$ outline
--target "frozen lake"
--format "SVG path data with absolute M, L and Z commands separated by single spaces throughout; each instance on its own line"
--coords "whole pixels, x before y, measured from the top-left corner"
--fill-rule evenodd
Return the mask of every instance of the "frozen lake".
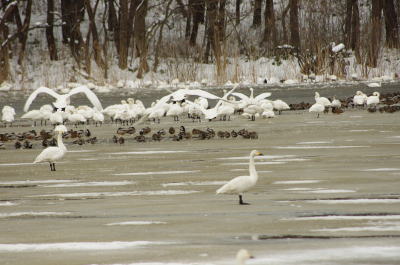
M 50 172 L 48 164 L 30 164 L 41 150 L 40 141 L 30 150 L 13 150 L 8 144 L 6 150 L 0 150 L 0 264 L 59 265 L 96 264 L 235 264 L 235 253 L 241 248 L 249 249 L 256 258 L 247 264 L 330 264 L 399 264 L 400 253 L 400 113 L 369 113 L 365 110 L 349 110 L 340 115 L 328 114 L 316 119 L 315 115 L 307 112 L 285 112 L 273 119 L 250 122 L 238 116 L 232 122 L 182 122 L 189 132 L 194 128 L 232 131 L 247 128 L 259 134 L 257 141 L 238 138 L 203 140 L 193 139 L 176 142 L 166 139 L 160 142 L 137 143 L 132 136 L 125 135 L 125 145 L 114 144 L 111 140 L 118 126 L 108 124 L 101 127 L 87 126 L 99 140 L 98 144 L 72 145 L 72 139 L 65 140 L 69 152 L 61 162 L 56 164 L 57 172 Z M 251 205 L 239 206 L 236 196 L 215 194 L 216 189 L 235 176 L 248 174 L 248 155 L 254 148 L 266 155 L 256 159 L 256 167 L 260 177 L 257 186 L 243 197 Z M 137 127 L 150 126 L 154 132 L 161 128 L 180 127 L 170 119 L 165 119 L 159 124 L 144 124 Z M 294 92 L 310 103 L 313 99 L 313 90 L 304 88 Z M 347 97 L 360 88 L 337 88 L 335 94 L 339 97 Z M 99 96 L 106 105 L 117 102 L 123 96 Z M 30 127 L 0 128 L 1 131 L 28 131 Z M 318 89 L 323 96 L 334 96 L 331 90 Z M 279 90 L 280 98 L 287 100 L 289 91 Z M 398 86 L 392 85 L 390 91 L 399 91 Z M 15 99 L 18 108 L 24 101 Z

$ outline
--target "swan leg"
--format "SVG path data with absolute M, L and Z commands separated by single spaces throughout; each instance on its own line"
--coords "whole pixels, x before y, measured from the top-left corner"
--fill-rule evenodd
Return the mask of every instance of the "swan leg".
M 239 204 L 242 205 L 249 205 L 249 203 L 245 203 L 242 198 L 242 195 L 239 195 Z

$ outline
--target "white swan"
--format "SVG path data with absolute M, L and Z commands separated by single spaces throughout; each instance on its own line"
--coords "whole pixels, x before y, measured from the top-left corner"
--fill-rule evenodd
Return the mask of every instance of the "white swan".
M 254 96 L 254 89 L 252 88 L 250 88 L 250 96 L 247 96 L 243 94 L 238 92 L 232 93 L 232 95 L 239 97 L 242 101 L 244 105 L 243 107 L 247 106 L 245 105 L 255 104 L 259 104 L 259 100 L 260 101 L 272 95 L 271 94 L 270 92 L 265 92 L 260 94 L 255 97 Z
M 317 103 L 313 104 L 309 109 L 309 112 L 316 112 L 317 114 L 317 118 L 319 118 L 319 114 L 323 112 L 325 110 L 325 106 L 319 103 Z
M 67 128 L 63 125 L 58 125 L 54 130 L 54 132 L 58 134 L 57 138 L 57 142 L 58 146 L 57 147 L 51 146 L 53 147 L 48 147 L 41 152 L 36 158 L 33 163 L 48 162 L 50 163 L 50 170 L 52 171 L 56 171 L 55 166 L 55 161 L 59 160 L 64 156 L 67 151 L 66 147 L 65 146 L 62 141 L 62 133 L 67 132 Z
M 281 114 L 283 110 L 289 110 L 290 108 L 290 106 L 285 102 L 279 99 L 272 101 L 273 108 L 278 111 L 279 116 Z
M 249 253 L 246 249 L 242 249 L 237 252 L 236 259 L 237 265 L 244 265 L 246 260 L 250 259 L 254 259 L 254 256 Z
M 239 176 L 231 180 L 216 191 L 217 194 L 237 194 L 239 197 L 239 204 L 243 205 L 248 203 L 244 203 L 242 197 L 244 192 L 245 192 L 252 188 L 256 183 L 258 179 L 258 175 L 255 166 L 254 161 L 254 157 L 263 155 L 263 154 L 256 150 L 252 150 L 250 154 L 249 167 L 249 176 Z
M 361 91 L 357 91 L 355 96 L 353 98 L 353 104 L 356 106 L 363 106 L 365 105 L 367 100 L 367 96 Z
M 324 106 L 325 107 L 329 107 L 331 106 L 331 102 L 325 97 L 321 97 L 319 93 L 317 92 L 315 92 L 315 99 L 316 103 L 318 103 Z
M 36 121 L 40 120 L 42 121 L 44 116 L 41 110 L 32 110 L 25 113 L 25 114 L 21 116 L 21 119 L 29 119 L 33 120 L 34 124 L 35 127 L 36 125 Z
M 221 98 L 220 99 L 214 107 L 209 109 L 205 109 L 202 105 L 195 103 L 192 102 L 187 100 L 186 102 L 190 105 L 194 105 L 197 108 L 204 114 L 204 118 L 210 121 L 215 118 L 219 115 L 218 110 L 220 106 L 221 106 L 223 102 L 227 102 L 233 104 L 235 104 L 231 101 L 228 101 L 227 99 L 235 90 L 238 86 L 234 86 L 229 92 L 225 93 L 223 97 Z
M 8 123 L 12 124 L 12 123 L 15 119 L 15 117 L 14 117 L 16 113 L 14 108 L 9 106 L 4 106 L 2 110 L 2 121 Z
M 341 104 L 340 100 L 339 100 L 334 97 L 333 96 L 332 104 L 331 102 L 331 107 L 340 108 L 341 108 Z
M 368 107 L 370 105 L 375 105 L 379 104 L 380 100 L 379 97 L 380 99 L 380 93 L 378 92 L 373 92 L 373 95 L 368 97 L 366 102 Z
M 29 97 L 26 102 L 24 107 L 24 111 L 27 112 L 28 111 L 31 104 L 38 94 L 42 93 L 46 93 L 50 95 L 56 99 L 56 101 L 52 103 L 54 107 L 54 108 L 64 110 L 70 103 L 70 97 L 76 94 L 81 93 L 85 93 L 85 94 L 89 100 L 93 105 L 93 106 L 99 110 L 102 110 L 102 106 L 99 100 L 95 94 L 86 86 L 82 86 L 72 89 L 69 93 L 65 94 L 61 94 L 63 95 L 57 93 L 51 89 L 46 87 L 41 87 L 35 90 Z

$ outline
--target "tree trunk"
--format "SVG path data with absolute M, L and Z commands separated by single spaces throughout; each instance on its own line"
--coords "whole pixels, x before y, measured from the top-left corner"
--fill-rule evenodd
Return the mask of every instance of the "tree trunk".
M 398 48 L 399 46 L 399 32 L 398 17 L 396 13 L 396 11 L 393 0 L 384 0 L 384 15 L 385 19 L 386 39 L 386 46 L 389 48 Z
M 142 1 L 136 12 L 134 24 L 134 36 L 137 49 L 140 58 L 139 67 L 137 75 L 137 78 L 142 78 L 144 73 L 149 72 L 149 67 L 147 61 L 147 45 L 148 45 L 147 41 L 146 26 L 145 19 L 147 14 L 148 2 L 147 0 L 142 0 Z
M 208 39 L 213 53 L 215 58 L 216 71 L 216 75 L 219 82 L 225 78 L 225 73 L 224 69 L 223 56 L 221 46 L 221 42 L 219 30 L 218 17 L 218 1 L 213 0 L 209 0 L 207 3 L 208 30 Z
M 288 39 L 286 25 L 286 19 L 287 11 L 288 13 L 290 6 L 290 2 L 283 11 L 282 13 L 281 20 L 283 36 L 283 42 L 286 43 L 288 42 Z
M 240 16 L 241 14 L 240 10 L 241 0 L 236 0 L 235 7 L 235 24 L 238 25 L 240 24 Z
M 32 0 L 28 0 L 27 3 L 27 5 L 25 11 L 25 16 L 23 24 L 21 30 L 20 34 L 22 35 L 21 48 L 19 55 L 18 62 L 19 65 L 23 65 L 22 64 L 24 60 L 26 48 L 26 45 L 28 37 L 28 31 L 30 23 L 32 10 Z
M 192 29 L 190 37 L 190 44 L 191 46 L 195 46 L 198 32 L 198 28 L 200 23 L 204 23 L 205 1 L 204 3 L 205 0 L 189 0 L 190 4 L 189 6 L 191 7 L 193 16 L 193 22 Z
M 373 1 L 372 2 L 371 25 L 370 40 L 370 48 L 368 54 L 368 65 L 371 67 L 375 68 L 377 65 L 377 61 L 379 56 L 379 52 L 381 37 L 381 22 L 382 4 L 382 0 L 375 0 Z
M 120 0 L 119 17 L 119 48 L 118 46 L 119 54 L 119 68 L 122 69 L 126 69 L 127 67 L 128 52 L 129 44 L 129 34 L 128 30 L 129 24 L 128 25 L 129 19 L 129 11 L 128 0 Z
M 226 0 L 219 0 L 218 18 L 218 26 L 219 38 L 221 41 L 224 40 L 225 36 L 225 16 Z
M 0 84 L 7 80 L 9 76 L 10 67 L 9 64 L 9 52 L 8 45 L 1 45 L 0 48 Z M 3 14 L 0 18 L 0 43 L 2 44 L 8 37 L 8 29 L 6 25 L 6 23 L 13 15 L 17 6 L 18 5 L 11 5 L 13 6 L 6 7 Z
M 351 40 L 350 47 L 355 51 L 355 55 L 358 62 L 360 62 L 361 59 L 360 54 L 360 20 L 358 4 L 358 0 L 353 0 L 354 4 L 352 8 L 351 29 L 352 27 L 351 34 Z
M 261 21 L 262 5 L 262 0 L 254 0 L 254 7 L 253 18 L 253 22 L 252 27 L 257 28 L 261 25 Z
M 290 33 L 291 37 L 290 39 L 291 44 L 299 50 L 301 50 L 300 40 L 299 31 L 298 11 L 298 0 L 290 0 Z
M 96 12 L 98 3 L 99 3 L 99 0 L 97 0 L 95 6 L 94 11 L 92 8 L 90 4 L 90 0 L 85 0 L 85 5 L 89 19 L 89 25 L 91 33 L 93 40 L 93 48 L 95 61 L 98 66 L 102 69 L 104 68 L 104 61 L 102 55 L 102 51 L 100 43 L 96 24 L 95 17 Z
M 58 60 L 57 50 L 55 42 L 54 34 L 53 34 L 54 14 L 54 0 L 47 0 L 47 22 L 48 26 L 46 29 L 46 37 L 48 45 L 50 60 Z
M 264 23 L 265 27 L 263 37 L 262 43 L 265 45 L 268 41 L 268 39 L 270 39 L 274 47 L 277 43 L 277 32 L 275 24 L 275 16 L 274 11 L 273 0 L 266 0 L 266 4 L 264 16 L 265 18 Z
M 344 42 L 346 46 L 346 47 L 350 47 L 352 32 L 352 24 L 353 10 L 354 0 L 346 0 L 346 8 L 345 27 L 345 31 Z

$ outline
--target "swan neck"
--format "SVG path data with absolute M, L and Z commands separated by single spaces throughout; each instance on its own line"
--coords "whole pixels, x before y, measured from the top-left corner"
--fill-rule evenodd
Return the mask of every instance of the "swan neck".
M 249 166 L 249 172 L 251 177 L 259 178 L 258 177 L 258 175 L 255 167 L 254 156 L 251 155 L 250 157 Z
M 63 145 L 62 136 L 62 132 L 58 132 L 57 141 L 58 147 L 63 149 L 66 150 L 66 148 L 64 144 Z

